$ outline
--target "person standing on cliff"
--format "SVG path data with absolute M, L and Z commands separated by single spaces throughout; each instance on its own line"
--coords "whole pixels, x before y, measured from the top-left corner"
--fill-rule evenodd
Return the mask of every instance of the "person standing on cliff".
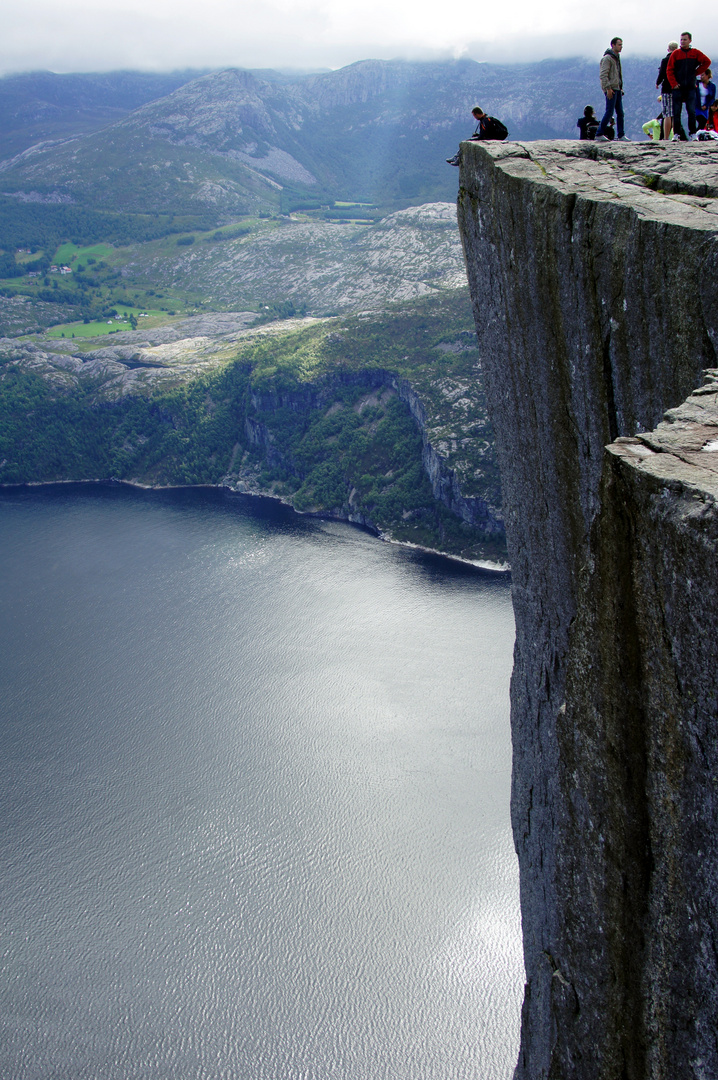
M 662 105 L 663 127 L 663 138 L 668 141 L 671 137 L 673 126 L 673 92 L 671 84 L 667 80 L 666 73 L 667 65 L 671 55 L 679 47 L 677 41 L 670 41 L 667 47 L 667 54 L 661 61 L 655 86 L 661 90 L 660 98 Z
M 696 86 L 696 120 L 698 131 L 705 129 L 707 123 L 709 110 L 716 98 L 716 85 L 712 81 L 712 73 L 710 67 L 701 74 Z
M 601 60 L 599 73 L 601 85 L 606 101 L 606 109 L 596 136 L 596 141 L 609 141 L 606 129 L 615 111 L 617 123 L 617 137 L 619 141 L 632 141 L 625 135 L 624 124 L 623 95 L 623 86 L 621 62 L 620 56 L 623 46 L 622 38 L 614 37 Z
M 686 141 L 686 135 L 681 122 L 682 105 L 685 103 L 688 120 L 689 139 L 695 139 L 697 127 L 696 116 L 696 79 L 711 66 L 711 59 L 692 46 L 692 35 L 688 32 L 683 32 L 680 36 L 680 47 L 670 54 L 666 69 L 666 77 L 672 89 L 673 107 L 673 122 L 674 130 L 682 141 Z

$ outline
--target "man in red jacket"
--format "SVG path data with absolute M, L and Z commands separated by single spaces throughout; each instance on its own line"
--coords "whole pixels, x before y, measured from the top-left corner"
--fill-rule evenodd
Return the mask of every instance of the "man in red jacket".
M 686 31 L 680 35 L 680 47 L 670 54 L 666 69 L 666 77 L 672 88 L 674 130 L 682 141 L 686 141 L 686 136 L 681 121 L 681 105 L 685 102 L 688 119 L 689 137 L 692 141 L 696 137 L 695 92 L 696 79 L 711 66 L 711 59 L 692 46 L 692 35 Z

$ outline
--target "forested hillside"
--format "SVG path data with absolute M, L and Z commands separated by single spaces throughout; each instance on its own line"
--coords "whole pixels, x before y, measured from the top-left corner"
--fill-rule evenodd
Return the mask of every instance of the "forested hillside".
M 299 510 L 347 518 L 405 540 L 476 558 L 504 554 L 499 483 L 481 383 L 481 369 L 465 289 L 397 309 L 384 315 L 277 324 L 215 336 L 212 349 L 202 337 L 149 348 L 120 345 L 73 355 L 68 342 L 63 352 L 7 340 L 0 348 L 0 483 L 56 481 L 63 479 L 120 479 L 149 484 L 215 484 L 283 497 Z

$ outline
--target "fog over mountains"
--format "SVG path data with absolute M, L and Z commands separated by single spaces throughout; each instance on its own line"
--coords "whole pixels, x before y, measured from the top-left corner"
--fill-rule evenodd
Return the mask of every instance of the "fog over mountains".
M 211 210 L 219 218 L 281 208 L 303 199 L 319 203 L 339 199 L 364 201 L 392 208 L 455 197 L 456 177 L 443 161 L 472 130 L 469 109 L 476 102 L 506 122 L 512 139 L 575 138 L 576 121 L 586 103 L 601 104 L 597 63 L 576 59 L 517 65 L 480 64 L 467 59 L 447 62 L 362 61 L 336 71 L 293 78 L 279 73 L 232 69 L 190 77 L 190 73 L 53 76 L 47 73 L 6 77 L 0 83 L 0 190 L 21 198 L 74 202 L 90 207 L 138 212 Z M 640 125 L 658 110 L 654 85 L 658 61 L 627 58 L 624 65 L 628 133 L 640 138 Z

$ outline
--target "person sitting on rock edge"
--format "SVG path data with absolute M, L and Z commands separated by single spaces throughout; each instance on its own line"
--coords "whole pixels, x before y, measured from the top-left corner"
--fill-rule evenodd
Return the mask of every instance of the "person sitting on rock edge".
M 488 115 L 478 106 L 474 106 L 471 111 L 474 118 L 478 123 L 474 133 L 471 137 L 472 140 L 491 140 L 502 141 L 508 137 L 508 130 L 502 122 Z M 447 163 L 456 166 L 460 166 L 460 149 L 452 158 L 446 159 Z
M 662 112 L 659 116 L 648 121 L 642 125 L 642 130 L 651 140 L 656 141 L 660 140 L 663 117 Z
M 480 107 L 476 106 L 472 109 L 472 115 L 477 122 L 477 126 L 471 140 L 487 140 L 502 141 L 506 139 L 508 135 L 508 130 L 504 124 L 496 118 L 487 114 Z
M 710 106 L 706 126 L 703 130 L 698 133 L 698 141 L 708 141 L 712 139 L 718 139 L 718 101 L 714 101 Z
M 599 73 L 601 85 L 606 101 L 606 109 L 596 136 L 596 141 L 610 141 L 606 129 L 615 111 L 617 122 L 617 136 L 619 141 L 630 141 L 624 131 L 623 88 L 622 72 L 620 55 L 623 47 L 623 40 L 619 37 L 615 37 L 611 39 L 610 48 L 606 50 L 601 60 Z
M 599 122 L 595 115 L 593 107 L 588 104 L 584 109 L 584 115 L 576 122 L 580 132 L 579 140 L 594 140 L 599 126 Z

